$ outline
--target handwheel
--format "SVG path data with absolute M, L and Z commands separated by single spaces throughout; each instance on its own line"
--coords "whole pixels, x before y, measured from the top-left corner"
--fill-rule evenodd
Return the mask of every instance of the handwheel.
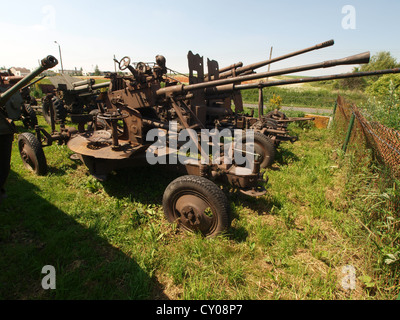
M 199 232 L 204 236 L 209 237 L 213 237 L 227 230 L 230 225 L 230 207 L 227 198 L 220 188 L 210 180 L 199 176 L 190 175 L 186 175 L 176 179 L 169 184 L 164 193 L 163 198 L 163 208 L 167 220 L 172 223 L 176 222 L 183 229 L 192 232 Z
M 260 163 L 260 168 L 266 168 L 270 166 L 271 166 L 274 161 L 275 157 L 275 148 L 273 142 L 265 135 L 259 132 L 255 131 L 254 132 L 254 153 L 258 154 L 260 157 L 259 161 Z M 247 140 L 248 142 L 249 133 L 246 133 L 242 139 L 242 143 L 246 143 Z M 243 148 L 245 151 L 245 146 L 244 144 Z
M 124 70 L 127 69 L 131 62 L 130 58 L 126 56 L 124 57 L 120 60 L 119 65 L 120 70 Z
M 141 62 L 139 62 L 138 64 L 137 62 L 136 69 L 137 70 L 142 73 L 146 73 L 147 67 L 145 63 Z
M 47 172 L 47 164 L 43 149 L 40 143 L 37 138 L 33 134 L 26 132 L 23 133 L 18 136 L 18 146 L 21 157 L 25 167 L 30 170 L 34 172 L 38 175 L 45 175 Z

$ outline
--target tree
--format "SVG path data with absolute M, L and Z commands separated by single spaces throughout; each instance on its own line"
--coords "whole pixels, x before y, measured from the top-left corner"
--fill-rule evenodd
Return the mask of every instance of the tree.
M 359 71 L 374 71 L 379 70 L 390 69 L 400 67 L 400 63 L 397 62 L 396 58 L 392 57 L 391 53 L 387 51 L 382 51 L 372 56 L 369 63 L 361 66 Z
M 393 57 L 389 51 L 381 51 L 376 54 L 372 56 L 369 63 L 363 65 L 358 68 L 354 68 L 352 72 L 361 72 L 382 70 L 391 69 L 400 67 L 400 63 L 397 62 L 396 58 Z M 344 79 L 342 83 L 346 85 L 350 88 L 363 89 L 367 88 L 367 93 L 369 87 L 373 86 L 375 82 L 379 80 L 383 76 L 368 76 L 370 77 L 365 77 L 349 79 Z M 371 93 L 372 91 L 376 92 L 376 89 L 374 89 L 368 93 Z
M 96 76 L 100 76 L 101 74 L 101 72 L 97 64 L 94 71 L 94 75 Z

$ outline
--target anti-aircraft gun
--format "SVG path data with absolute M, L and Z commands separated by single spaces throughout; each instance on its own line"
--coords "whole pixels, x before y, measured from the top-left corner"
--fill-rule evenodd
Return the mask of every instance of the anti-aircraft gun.
M 42 113 L 46 121 L 51 125 L 53 121 L 63 123 L 68 115 L 70 117 L 72 122 L 78 124 L 79 131 L 83 131 L 84 124 L 91 120 L 94 114 L 97 113 L 98 107 L 97 103 L 101 103 L 104 92 L 100 89 L 109 87 L 109 82 L 95 84 L 95 79 L 90 78 L 84 80 L 65 74 L 61 74 L 49 78 L 51 85 L 46 85 L 46 91 L 50 91 L 46 95 L 42 100 Z
M 42 59 L 39 67 L 25 77 L 21 79 L 3 92 L 0 93 L 0 189 L 1 193 L 5 193 L 3 187 L 10 169 L 10 162 L 12 141 L 15 130 L 13 123 L 13 121 L 20 119 L 22 110 L 21 109 L 21 103 L 23 103 L 23 99 L 19 91 L 26 86 L 37 76 L 44 71 L 55 66 L 58 62 L 56 58 L 50 55 L 43 59 Z M 32 133 L 23 133 L 19 139 L 19 144 L 21 156 L 27 157 L 27 154 L 31 154 L 35 152 L 40 144 Z M 2 196 L 0 193 L 0 201 Z
M 251 74 L 255 74 L 255 70 L 273 63 L 299 55 L 331 46 L 334 44 L 333 39 L 325 42 L 280 56 L 272 59 L 262 61 L 244 66 L 242 62 L 220 69 L 217 61 L 213 60 L 207 59 L 208 74 L 204 74 L 203 64 L 203 58 L 196 54 L 195 56 L 190 50 L 188 54 L 189 78 L 189 84 L 193 84 L 215 80 L 224 79 Z M 212 93 L 196 92 L 193 99 L 195 104 L 200 105 L 207 105 L 206 118 L 206 125 L 209 126 L 221 125 L 226 126 L 232 126 L 234 121 L 234 126 L 242 129 L 246 129 L 246 125 L 253 117 L 254 109 L 251 114 L 246 117 L 243 113 L 243 103 L 240 89 L 228 92 L 217 92 L 213 91 Z M 285 122 L 280 122 L 276 121 L 278 111 L 268 114 L 252 128 L 256 130 L 255 136 L 256 140 L 256 147 L 262 155 L 261 160 L 261 167 L 264 168 L 272 164 L 275 153 L 275 148 L 283 141 L 288 141 L 295 142 L 297 137 L 290 136 L 287 128 L 288 122 L 313 120 L 313 118 L 292 118 L 288 119 L 285 115 Z M 263 96 L 262 89 L 259 89 L 259 104 L 262 104 Z M 234 111 L 231 106 L 232 102 L 235 106 Z M 279 118 L 283 114 L 279 111 Z M 263 129 L 263 133 L 258 133 Z
M 263 80 L 253 83 L 242 84 L 238 83 L 223 85 L 197 93 L 195 104 L 200 104 L 205 101 L 207 108 L 205 122 L 207 127 L 232 128 L 251 129 L 255 130 L 254 142 L 256 151 L 260 156 L 261 168 L 269 166 L 274 161 L 275 150 L 273 146 L 278 146 L 281 141 L 288 140 L 294 142 L 298 137 L 292 137 L 288 134 L 287 127 L 288 123 L 296 121 L 308 121 L 314 118 L 290 118 L 278 110 L 273 110 L 264 115 L 263 100 L 263 94 L 262 89 L 266 87 L 279 86 L 291 84 L 340 79 L 394 73 L 398 73 L 398 69 L 382 70 L 371 72 L 346 73 L 327 76 L 302 78 L 276 81 L 272 81 L 267 78 L 276 75 L 292 73 L 305 70 L 310 70 L 317 66 L 322 68 L 331 67 L 332 63 L 340 65 L 345 64 L 367 63 L 369 59 L 369 52 L 351 57 L 307 66 L 291 68 L 263 73 L 267 81 Z M 189 68 L 189 83 L 198 83 L 211 81 L 208 79 L 231 78 L 236 74 L 254 74 L 256 68 L 300 54 L 332 45 L 335 42 L 332 40 L 273 59 L 260 62 L 243 67 L 241 63 L 219 70 L 217 61 L 207 59 L 209 73 L 205 75 L 203 80 L 203 58 L 198 55 L 188 54 Z M 240 91 L 248 89 L 259 89 L 258 117 L 256 118 L 252 115 L 246 115 L 236 112 L 237 110 L 244 111 Z M 244 80 L 251 80 L 255 77 L 243 77 Z M 231 107 L 231 100 L 235 105 L 235 112 Z M 193 76 L 195 70 L 199 77 Z
M 149 153 L 156 159 L 174 159 L 180 151 L 179 147 L 168 134 L 187 132 L 191 142 L 197 146 L 198 154 L 186 160 L 183 164 L 189 176 L 183 176 L 172 182 L 166 189 L 163 199 L 164 211 L 168 220 L 172 222 L 176 221 L 184 228 L 190 230 L 199 230 L 206 235 L 214 235 L 226 229 L 229 225 L 229 211 L 225 195 L 221 191 L 211 180 L 221 178 L 244 193 L 253 196 L 262 195 L 266 191 L 259 188 L 260 172 L 257 152 L 244 151 L 244 155 L 256 160 L 250 168 L 242 166 L 233 158 L 231 163 L 223 163 L 209 159 L 207 151 L 208 143 L 202 145 L 199 137 L 204 129 L 208 129 L 206 99 L 195 99 L 228 90 L 232 91 L 235 85 L 248 80 L 260 79 L 269 76 L 346 64 L 357 64 L 369 62 L 369 52 L 351 57 L 266 73 L 252 74 L 185 85 L 170 81 L 166 73 L 165 58 L 161 56 L 156 56 L 156 63 L 152 69 L 149 64 L 140 63 L 133 67 L 129 58 L 125 57 L 118 62 L 121 70 L 128 69 L 132 75 L 109 74 L 110 86 L 103 107 L 95 117 L 107 123 L 106 129 L 102 128 L 77 134 L 68 141 L 68 147 L 78 155 L 94 176 L 101 179 L 114 169 L 146 163 Z M 159 129 L 158 142 L 162 141 L 165 136 L 165 146 L 159 149 L 147 135 L 154 129 Z M 223 144 L 217 143 L 220 158 L 228 153 Z M 235 123 L 227 129 L 238 129 L 239 125 Z M 176 123 L 176 132 L 171 125 L 172 121 Z M 245 124 L 243 129 L 250 129 Z M 248 145 L 245 138 L 243 144 Z
M 275 154 L 275 149 L 281 141 L 296 141 L 297 137 L 290 136 L 287 128 L 288 122 L 299 121 L 308 121 L 313 118 L 287 118 L 286 116 L 281 120 L 282 114 L 275 111 L 263 116 L 262 84 L 256 83 L 259 90 L 259 114 L 258 118 L 242 113 L 243 105 L 240 91 L 251 87 L 242 87 L 238 89 L 243 82 L 303 71 L 349 64 L 360 64 L 369 62 L 369 52 L 345 58 L 267 72 L 255 73 L 256 68 L 303 53 L 333 45 L 333 40 L 320 44 L 273 59 L 264 61 L 237 69 L 234 64 L 230 69 L 242 75 L 236 76 L 220 72 L 216 61 L 208 59 L 208 74 L 204 75 L 203 66 L 203 58 L 190 52 L 188 53 L 189 71 L 189 86 L 201 86 L 204 90 L 196 90 L 192 92 L 193 96 L 186 103 L 191 106 L 193 112 L 199 112 L 198 117 L 206 128 L 217 128 L 240 129 L 244 130 L 251 129 L 255 130 L 254 138 L 255 147 L 261 156 L 260 161 L 262 169 L 272 164 Z M 235 107 L 234 111 L 231 106 L 233 100 Z M 218 77 L 225 74 L 222 79 Z
M 198 92 L 205 97 L 218 93 L 231 92 L 237 89 L 244 81 L 261 79 L 269 76 L 335 66 L 342 64 L 358 64 L 368 62 L 369 52 L 346 58 L 265 73 L 251 74 L 187 85 L 178 83 L 168 78 L 165 57 L 158 55 L 154 66 L 144 63 L 138 63 L 134 68 L 127 56 L 119 61 L 120 70 L 130 70 L 131 75 L 121 75 L 114 73 L 109 75 L 110 82 L 108 91 L 99 107 L 99 112 L 94 116 L 92 129 L 81 132 L 66 132 L 59 141 L 67 143 L 68 147 L 77 155 L 88 168 L 90 173 L 99 179 L 104 179 L 109 172 L 122 167 L 146 165 L 155 163 L 177 165 L 177 159 L 182 152 L 186 155 L 181 163 L 188 174 L 180 177 L 171 182 L 164 192 L 163 201 L 164 212 L 168 221 L 177 223 L 185 230 L 201 232 L 204 236 L 214 236 L 226 230 L 230 224 L 229 204 L 224 193 L 213 181 L 220 178 L 247 195 L 256 196 L 266 193 L 258 184 L 262 179 L 260 172 L 259 155 L 256 148 L 251 152 L 246 148 L 236 148 L 237 152 L 231 162 L 226 163 L 219 161 L 236 146 L 232 143 L 227 149 L 218 139 L 212 143 L 220 152 L 210 156 L 207 150 L 211 141 L 201 139 L 203 130 L 207 128 L 207 105 L 203 104 L 207 99 L 195 101 Z M 186 153 L 187 137 L 197 148 L 197 153 L 188 157 Z M 254 159 L 250 168 L 240 164 L 236 156 L 244 154 L 246 159 Z M 238 128 L 237 123 L 226 127 L 230 130 Z M 186 132 L 182 141 L 174 138 Z M 41 131 L 37 130 L 38 140 L 42 141 Z M 249 129 L 249 122 L 245 122 L 244 128 Z M 99 126 L 99 120 L 103 121 L 107 124 Z M 252 143 L 245 140 L 246 146 Z

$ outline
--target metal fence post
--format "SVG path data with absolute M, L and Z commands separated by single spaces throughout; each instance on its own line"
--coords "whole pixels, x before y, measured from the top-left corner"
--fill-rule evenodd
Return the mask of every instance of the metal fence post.
M 349 124 L 345 140 L 344 144 L 342 149 L 344 153 L 346 152 L 347 148 L 351 135 L 354 123 L 355 117 L 354 113 L 352 113 L 349 123 Z
M 332 120 L 335 120 L 335 116 L 337 107 L 337 101 L 335 101 L 334 108 L 333 109 Z

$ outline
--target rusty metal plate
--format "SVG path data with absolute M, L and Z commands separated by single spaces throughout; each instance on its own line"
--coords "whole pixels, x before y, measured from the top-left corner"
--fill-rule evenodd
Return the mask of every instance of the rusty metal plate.
M 142 145 L 136 144 L 135 146 L 132 142 L 121 140 L 119 140 L 120 146 L 118 149 L 113 149 L 111 142 L 105 141 L 98 141 L 94 142 L 90 140 L 94 132 L 89 132 L 77 136 L 71 139 L 67 144 L 70 150 L 78 154 L 87 156 L 91 156 L 95 158 L 108 159 L 114 159 L 116 160 L 129 158 L 133 154 L 147 148 Z

